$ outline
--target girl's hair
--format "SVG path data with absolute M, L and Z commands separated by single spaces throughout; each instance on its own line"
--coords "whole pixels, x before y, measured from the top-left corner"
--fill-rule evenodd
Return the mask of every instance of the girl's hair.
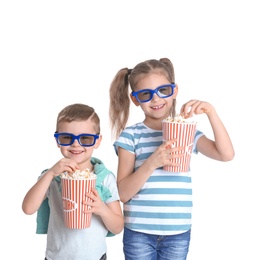
M 89 106 L 84 104 L 77 103 L 75 104 L 69 105 L 62 109 L 59 113 L 57 119 L 56 127 L 56 131 L 58 131 L 59 123 L 63 122 L 67 122 L 69 123 L 73 121 L 86 121 L 89 119 L 95 124 L 94 128 L 96 132 L 96 134 L 100 134 L 100 119 L 99 117 L 93 108 Z
M 137 85 L 140 80 L 149 74 L 160 74 L 165 76 L 171 83 L 175 82 L 174 68 L 172 62 L 167 58 L 162 58 L 158 60 L 155 59 L 147 60 L 138 64 L 132 69 L 124 68 L 118 71 L 113 80 L 110 86 L 110 99 L 109 114 L 111 127 L 112 131 L 112 135 L 117 138 L 126 125 L 129 117 L 130 103 L 129 90 L 128 86 L 130 85 L 131 91 L 135 91 Z M 170 112 L 171 116 L 175 115 L 176 100 L 174 98 L 172 108 Z

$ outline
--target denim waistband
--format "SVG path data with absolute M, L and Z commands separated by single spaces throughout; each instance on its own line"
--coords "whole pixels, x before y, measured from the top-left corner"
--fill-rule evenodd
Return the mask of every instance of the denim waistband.
M 106 260 L 107 258 L 106 253 L 103 255 L 102 256 L 100 259 L 101 260 Z M 45 260 L 49 260 L 46 258 L 45 256 Z

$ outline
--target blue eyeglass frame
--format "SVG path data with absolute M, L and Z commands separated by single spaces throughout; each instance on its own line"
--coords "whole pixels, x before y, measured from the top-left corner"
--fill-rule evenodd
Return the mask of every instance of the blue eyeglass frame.
M 99 135 L 91 134 L 87 134 L 85 133 L 78 135 L 77 136 L 71 133 L 62 132 L 60 133 L 55 132 L 54 134 L 54 138 L 55 137 L 58 144 L 62 146 L 69 146 L 73 144 L 75 140 L 76 139 L 80 145 L 86 147 L 90 147 L 95 145 L 96 141 L 99 137 Z M 84 136 L 89 136 L 94 138 L 93 144 L 89 145 L 82 144 L 80 140 L 80 136 L 81 137 Z M 72 137 L 71 142 L 68 144 L 61 144 L 59 141 L 59 136 L 61 136 L 62 135 L 66 135 Z
M 150 89 L 145 89 L 138 91 L 130 93 L 135 97 L 138 102 L 142 103 L 149 102 L 151 99 L 152 101 L 153 96 L 155 93 L 161 98 L 166 98 L 172 96 L 174 93 L 174 88 L 176 87 L 175 83 L 170 83 L 172 84 L 166 84 L 159 86 L 155 89 L 154 90 Z M 168 95 L 165 96 L 165 95 L 162 96 L 159 91 L 162 87 L 163 88 L 167 86 L 171 86 L 172 90 L 172 94 Z M 145 100 L 141 100 L 138 98 L 138 94 L 142 93 L 143 92 L 150 92 L 151 95 L 149 99 Z

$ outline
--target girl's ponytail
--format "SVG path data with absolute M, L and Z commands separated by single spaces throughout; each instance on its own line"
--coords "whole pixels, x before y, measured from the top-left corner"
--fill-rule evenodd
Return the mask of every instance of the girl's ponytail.
M 119 70 L 115 76 L 110 86 L 110 98 L 109 113 L 110 123 L 112 131 L 112 136 L 116 138 L 118 137 L 120 133 L 125 127 L 129 117 L 130 104 L 129 89 L 129 82 L 128 78 L 131 72 L 132 71 L 127 68 L 122 68 L 124 69 Z

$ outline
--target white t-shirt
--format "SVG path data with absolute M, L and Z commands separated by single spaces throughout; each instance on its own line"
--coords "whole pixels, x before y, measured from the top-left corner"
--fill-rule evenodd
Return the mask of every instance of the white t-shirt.
M 50 214 L 47 238 L 46 257 L 49 260 L 98 260 L 107 252 L 106 239 L 108 232 L 100 217 L 92 213 L 91 225 L 89 228 L 83 229 L 70 229 L 65 226 L 63 218 L 63 208 L 61 190 L 61 183 L 53 180 L 49 188 L 48 195 L 50 210 Z M 119 198 L 115 176 L 110 172 L 105 178 L 102 184 L 109 189 L 112 195 L 110 198 L 105 201 L 106 204 L 115 201 L 119 200 Z

